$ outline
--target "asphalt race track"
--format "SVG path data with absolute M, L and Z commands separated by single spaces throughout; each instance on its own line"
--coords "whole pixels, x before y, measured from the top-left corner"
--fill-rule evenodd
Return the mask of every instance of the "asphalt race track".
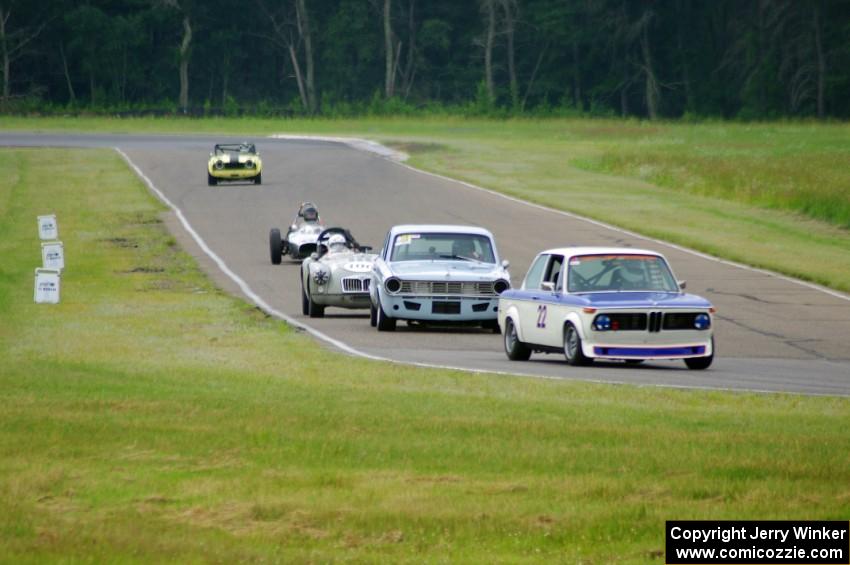
M 850 395 L 850 299 L 839 293 L 832 293 L 774 275 L 720 262 L 578 218 L 531 206 L 411 169 L 387 159 L 337 143 L 308 140 L 254 139 L 264 160 L 263 185 L 231 184 L 209 187 L 206 183 L 206 160 L 214 142 L 243 141 L 202 136 L 162 136 L 0 133 L 0 146 L 119 147 L 182 212 L 201 238 L 252 290 L 274 308 L 364 353 L 401 361 L 545 377 L 634 384 L 836 395 Z M 598 363 L 585 369 L 566 366 L 561 355 L 533 355 L 530 362 L 511 362 L 505 357 L 500 336 L 473 329 L 440 330 L 399 325 L 397 333 L 379 333 L 368 325 L 368 311 L 328 310 L 325 318 L 312 320 L 300 314 L 299 265 L 291 261 L 275 267 L 269 261 L 268 230 L 273 227 L 285 228 L 303 200 L 315 201 L 326 224 L 349 227 L 360 242 L 379 247 L 389 226 L 400 223 L 449 223 L 482 225 L 495 233 L 501 256 L 511 261 L 514 284 L 520 284 L 531 259 L 543 248 L 574 244 L 646 247 L 665 253 L 679 279 L 688 279 L 688 291 L 708 297 L 718 309 L 716 328 L 717 357 L 710 370 L 689 372 L 682 362 L 649 362 L 636 368 L 617 363 Z M 183 245 L 224 288 L 239 294 L 239 288 L 207 257 L 171 214 L 169 225 Z

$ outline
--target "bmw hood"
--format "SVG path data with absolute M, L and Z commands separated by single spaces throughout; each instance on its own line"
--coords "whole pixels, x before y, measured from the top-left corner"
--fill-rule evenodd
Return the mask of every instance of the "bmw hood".
M 406 280 L 465 280 L 469 281 L 484 280 L 492 280 L 502 278 L 509 280 L 510 276 L 501 266 L 494 264 L 452 260 L 450 261 L 408 261 L 391 263 L 389 267 L 394 276 Z
M 589 306 L 599 308 L 710 308 L 712 304 L 705 299 L 696 295 L 671 292 L 613 292 L 609 293 L 591 293 L 575 295 L 580 298 Z

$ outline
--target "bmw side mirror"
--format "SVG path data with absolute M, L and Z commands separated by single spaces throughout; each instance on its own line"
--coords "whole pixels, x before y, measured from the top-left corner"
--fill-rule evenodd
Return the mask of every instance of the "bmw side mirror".
M 541 289 L 545 291 L 554 292 L 554 283 L 549 281 L 547 281 L 541 283 Z
M 506 260 L 502 260 L 501 264 L 502 268 L 507 269 L 509 268 L 510 264 L 510 262 L 509 261 L 505 259 Z
M 687 285 L 687 281 L 685 280 L 681 280 L 676 282 L 678 282 L 678 285 L 681 290 L 682 290 L 686 289 Z

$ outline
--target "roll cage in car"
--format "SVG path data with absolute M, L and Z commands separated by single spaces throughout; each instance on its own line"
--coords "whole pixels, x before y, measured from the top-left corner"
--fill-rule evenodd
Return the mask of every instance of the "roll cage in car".
M 240 153 L 255 154 L 257 153 L 255 145 L 252 143 L 241 143 L 239 144 L 216 144 L 214 147 L 214 154 L 219 155 L 224 154 L 229 152 L 234 153 Z

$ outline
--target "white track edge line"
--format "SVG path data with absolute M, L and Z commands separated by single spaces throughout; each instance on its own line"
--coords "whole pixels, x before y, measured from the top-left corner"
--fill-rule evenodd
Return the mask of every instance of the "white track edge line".
M 379 356 L 369 354 L 358 350 L 345 343 L 307 325 L 274 308 L 253 291 L 247 283 L 227 266 L 223 259 L 214 252 L 194 229 L 188 221 L 180 208 L 164 195 L 130 158 L 126 153 L 116 146 L 115 149 L 151 191 L 167 206 L 174 212 L 185 230 L 194 240 L 205 254 L 212 259 L 221 271 L 237 285 L 245 296 L 258 307 L 266 313 L 283 320 L 295 327 L 305 331 L 318 338 L 350 354 L 374 360 L 385 361 L 390 360 Z
M 397 360 L 363 352 L 312 327 L 272 307 L 253 291 L 247 283 L 227 266 L 225 262 L 212 250 L 190 224 L 181 210 L 157 188 L 153 182 L 130 158 L 119 146 L 114 149 L 156 197 L 174 212 L 184 228 L 205 254 L 213 260 L 221 271 L 236 284 L 247 298 L 263 311 L 351 355 L 371 360 L 424 368 L 451 370 L 477 374 L 487 374 L 557 381 L 585 382 L 606 385 L 620 385 L 657 388 L 766 394 L 796 394 L 808 396 L 837 396 L 834 394 L 797 392 L 755 389 L 650 383 L 634 383 L 625 381 L 575 378 L 461 367 L 456 366 Z M 408 167 L 415 171 L 431 174 L 414 168 Z

